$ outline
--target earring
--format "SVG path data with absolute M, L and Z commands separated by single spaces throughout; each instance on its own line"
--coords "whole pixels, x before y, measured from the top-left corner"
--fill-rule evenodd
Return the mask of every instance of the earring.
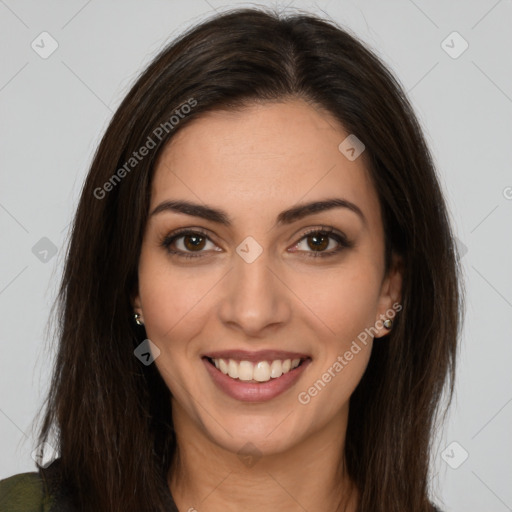
M 388 330 L 392 328 L 393 322 L 391 319 L 387 319 L 383 322 L 383 326 Z
M 134 316 L 135 323 L 140 326 L 143 326 L 144 324 L 141 320 L 141 315 L 139 313 L 135 313 Z

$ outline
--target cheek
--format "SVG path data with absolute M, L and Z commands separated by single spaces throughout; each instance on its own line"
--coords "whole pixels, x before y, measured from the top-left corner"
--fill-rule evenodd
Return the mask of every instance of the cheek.
M 193 339 L 200 325 L 197 315 L 200 315 L 205 296 L 212 285 L 209 278 L 201 279 L 195 278 L 183 269 L 174 268 L 162 255 L 142 252 L 139 267 L 139 291 L 143 308 L 146 336 L 160 349 L 160 354 L 155 360 L 156 367 L 174 396 L 182 403 L 187 403 L 187 394 L 182 383 L 187 382 L 187 387 L 193 388 L 197 386 L 194 373 L 190 371 L 189 363 L 194 358 L 189 340 Z
M 317 334 L 317 360 L 305 382 L 305 386 L 300 390 L 303 394 L 298 396 L 300 404 L 315 403 L 314 408 L 323 410 L 319 417 L 326 418 L 336 413 L 345 405 L 365 372 L 372 351 L 372 336 L 370 328 L 374 325 L 377 308 L 380 282 L 377 270 L 372 271 L 371 267 L 362 265 L 358 267 L 349 265 L 339 268 L 338 272 L 332 272 L 316 279 L 303 278 L 301 286 L 297 283 L 298 294 L 313 313 L 308 315 Z
M 192 328 L 196 325 L 194 320 L 200 312 L 202 303 L 216 281 L 215 277 L 205 272 L 200 279 L 196 273 L 173 267 L 163 258 L 149 255 L 145 257 L 141 256 L 141 262 L 139 266 L 139 290 L 142 301 L 147 334 L 163 342 L 170 337 L 175 337 L 178 332 L 183 333 L 183 329 Z
M 366 328 L 373 326 L 378 305 L 380 287 L 379 275 L 370 268 L 361 266 L 348 265 L 314 276 L 300 276 L 292 286 L 297 296 L 310 312 L 309 317 L 318 324 L 318 328 L 330 339 L 337 339 L 336 349 L 341 350 L 346 343 L 353 339 Z

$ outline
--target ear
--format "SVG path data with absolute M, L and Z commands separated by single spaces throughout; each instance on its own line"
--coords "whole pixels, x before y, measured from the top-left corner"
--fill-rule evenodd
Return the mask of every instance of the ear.
M 393 320 L 396 315 L 402 308 L 400 303 L 402 294 L 403 271 L 404 265 L 402 257 L 393 253 L 389 270 L 382 282 L 375 322 L 375 327 L 377 331 L 374 338 L 379 338 L 389 333 L 389 329 L 383 326 L 383 322 L 387 319 Z
M 138 290 L 139 289 L 135 289 L 131 294 L 130 296 L 130 300 L 133 310 L 134 313 L 139 313 L 142 317 L 142 307 L 140 297 Z

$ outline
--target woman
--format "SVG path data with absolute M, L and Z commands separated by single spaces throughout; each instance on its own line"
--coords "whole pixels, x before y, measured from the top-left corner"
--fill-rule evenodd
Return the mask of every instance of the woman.
M 95 155 L 76 213 L 59 299 L 60 345 L 39 442 L 58 449 L 59 458 L 36 472 L 13 476 L 0 484 L 4 498 L 3 510 L 142 511 L 293 510 L 363 512 L 433 511 L 428 485 L 430 448 L 443 390 L 452 393 L 461 309 L 458 260 L 442 192 L 421 129 L 400 85 L 382 63 L 356 37 L 332 23 L 310 15 L 282 16 L 261 10 L 245 9 L 221 14 L 193 28 L 163 51 L 140 77 L 115 114 Z

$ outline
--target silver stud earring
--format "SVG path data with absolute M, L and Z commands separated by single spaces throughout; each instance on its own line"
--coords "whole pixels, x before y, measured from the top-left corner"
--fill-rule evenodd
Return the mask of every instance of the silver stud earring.
M 140 326 L 143 326 L 144 324 L 141 320 L 141 315 L 139 313 L 135 313 L 134 316 L 135 323 Z
M 383 322 L 383 326 L 388 330 L 392 328 L 393 322 L 391 319 L 387 319 Z

